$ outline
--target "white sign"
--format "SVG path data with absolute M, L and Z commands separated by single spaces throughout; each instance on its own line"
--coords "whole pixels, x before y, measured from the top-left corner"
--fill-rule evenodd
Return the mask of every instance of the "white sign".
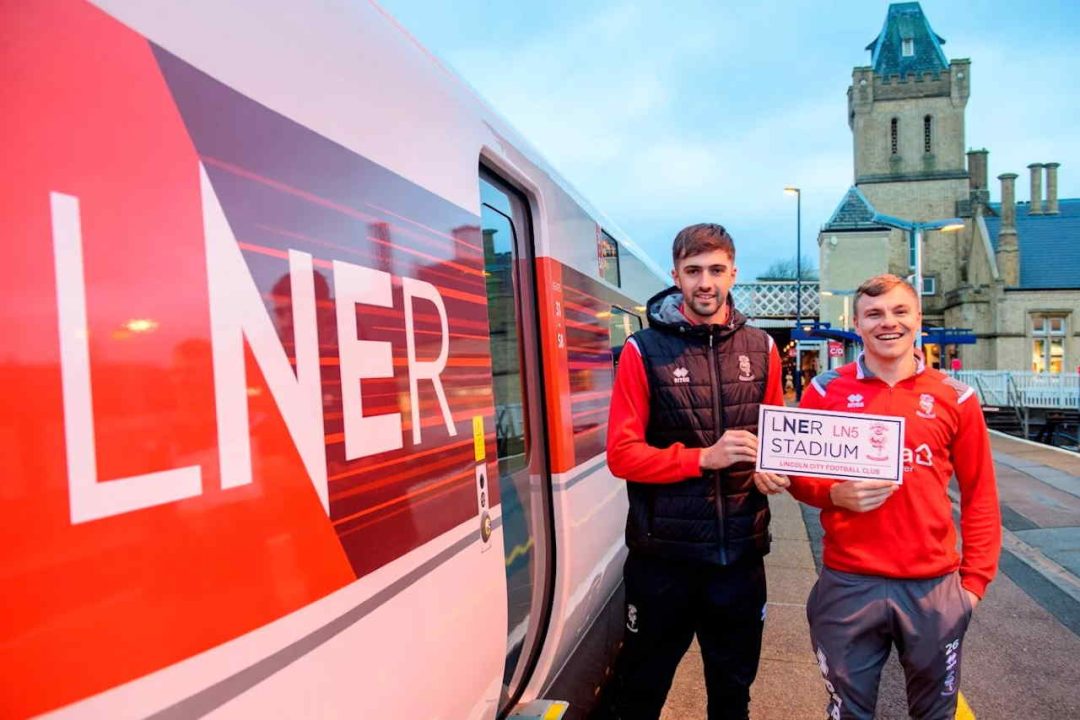
M 847 480 L 886 480 L 902 483 L 902 463 L 905 422 L 902 417 L 821 411 L 761 405 L 759 411 L 759 444 L 757 462 L 757 471 Z

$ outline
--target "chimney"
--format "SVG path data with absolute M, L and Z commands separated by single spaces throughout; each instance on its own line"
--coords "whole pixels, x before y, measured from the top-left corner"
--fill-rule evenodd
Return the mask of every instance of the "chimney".
M 1059 214 L 1057 183 L 1057 169 L 1061 163 L 1054 162 L 1045 164 L 1047 176 L 1047 199 L 1046 214 Z
M 1017 235 L 1015 224 L 1016 213 L 1015 200 L 1015 181 L 1018 176 L 1014 173 L 1008 173 L 997 176 L 1001 183 L 1001 226 L 999 230 L 997 250 L 995 254 L 1001 280 L 1005 286 L 1015 286 L 1019 284 L 1019 257 Z
M 972 207 L 972 215 L 976 214 L 976 209 L 985 207 L 989 202 L 988 173 L 988 151 L 984 148 L 979 150 L 971 150 L 967 152 L 969 179 L 969 195 Z
M 1035 215 L 1042 214 L 1043 210 L 1042 187 L 1042 169 L 1043 165 L 1040 163 L 1033 163 L 1028 166 L 1031 174 L 1030 179 L 1031 193 L 1030 198 L 1029 215 Z
M 967 152 L 969 176 L 970 190 L 974 191 L 979 190 L 986 190 L 988 182 L 988 174 L 987 160 L 988 152 L 985 148 L 978 150 L 971 150 Z
M 1008 228 L 1015 232 L 1015 219 L 1016 215 L 1015 200 L 1015 181 L 1018 176 L 1014 173 L 1006 173 L 998 176 L 1001 183 L 1001 230 Z

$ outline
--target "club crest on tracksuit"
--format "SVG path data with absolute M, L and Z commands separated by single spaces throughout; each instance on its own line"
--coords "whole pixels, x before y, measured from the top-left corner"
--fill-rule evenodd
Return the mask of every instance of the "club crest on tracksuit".
M 919 402 L 919 410 L 915 411 L 917 416 L 927 419 L 933 419 L 937 416 L 934 413 L 934 405 L 935 399 L 933 395 L 925 393 L 920 395 Z
M 626 626 L 629 631 L 634 633 L 638 633 L 637 620 L 637 610 L 636 606 L 632 604 L 627 604 L 627 621 Z
M 749 357 L 746 355 L 739 355 L 738 357 L 739 371 L 738 380 L 744 382 L 753 380 L 754 378 Z

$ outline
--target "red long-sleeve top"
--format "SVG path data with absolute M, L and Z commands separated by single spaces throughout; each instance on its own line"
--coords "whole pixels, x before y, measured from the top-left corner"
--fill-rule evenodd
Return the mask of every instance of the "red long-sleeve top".
M 939 576 L 959 569 L 962 585 L 980 597 L 996 573 L 1001 544 L 1001 520 L 989 439 L 979 402 L 971 388 L 919 362 L 917 373 L 891 387 L 868 371 L 861 359 L 817 377 L 804 393 L 799 407 L 905 417 L 903 485 L 880 507 L 868 512 L 855 512 L 832 505 L 829 491 L 835 483 L 844 481 L 791 476 L 790 493 L 803 502 L 822 508 L 821 521 L 824 530 L 823 563 L 838 571 L 902 578 L 925 578 Z M 962 553 L 957 551 L 957 538 L 947 486 L 955 471 L 961 496 Z
M 675 443 L 665 448 L 650 446 L 645 438 L 650 409 L 650 394 L 644 365 L 638 348 L 631 339 L 624 345 L 616 374 L 610 408 L 607 448 L 607 462 L 614 476 L 642 483 L 672 483 L 701 475 L 700 458 L 702 449 Z M 770 344 L 770 354 L 765 393 L 762 404 L 783 406 L 784 402 L 781 381 L 782 368 L 775 344 Z

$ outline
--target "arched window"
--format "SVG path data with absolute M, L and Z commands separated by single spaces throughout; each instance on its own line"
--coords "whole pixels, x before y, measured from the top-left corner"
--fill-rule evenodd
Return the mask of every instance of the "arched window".
M 891 154 L 894 155 L 898 154 L 898 119 L 894 117 L 890 122 L 890 140 Z
M 928 153 L 932 152 L 932 118 L 929 114 L 924 117 L 924 152 Z

